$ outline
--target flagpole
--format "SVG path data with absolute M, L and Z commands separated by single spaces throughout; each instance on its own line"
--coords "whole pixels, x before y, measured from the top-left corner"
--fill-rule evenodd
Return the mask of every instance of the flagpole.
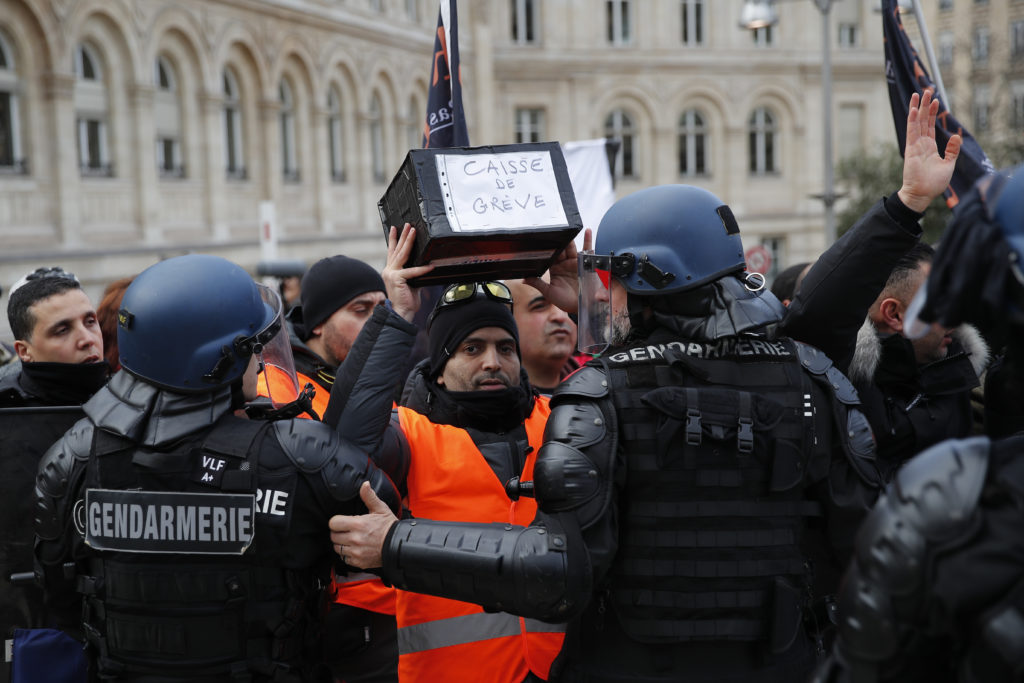
M 949 100 L 946 93 L 937 61 L 933 49 L 919 0 L 912 0 L 912 5 L 916 21 L 921 34 L 924 47 L 934 81 L 940 98 L 947 111 L 951 111 Z

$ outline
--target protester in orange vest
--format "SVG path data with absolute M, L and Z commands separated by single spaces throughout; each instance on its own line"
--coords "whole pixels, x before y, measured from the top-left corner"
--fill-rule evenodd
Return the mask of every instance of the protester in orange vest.
M 428 321 L 429 356 L 410 375 L 403 398 L 382 435 L 382 452 L 376 459 L 400 488 L 412 517 L 461 522 L 491 522 L 527 525 L 537 512 L 534 499 L 518 496 L 517 481 L 532 479 L 534 460 L 549 413 L 548 399 L 535 393 L 523 368 L 509 289 L 499 281 L 450 285 L 441 296 Z M 545 680 L 564 639 L 564 627 L 523 619 L 504 612 L 486 612 L 476 604 L 397 591 L 399 678 L 402 683 L 416 683 L 440 680 L 514 683 Z M 325 420 L 341 432 L 351 429 L 343 421 L 367 414 L 370 405 L 383 412 L 388 407 L 380 392 L 347 374 L 352 372 L 383 386 L 396 371 L 382 358 L 359 366 L 346 362 L 344 382 L 353 388 L 346 401 L 333 400 Z M 363 358 L 364 349 L 377 349 L 388 334 L 407 334 L 397 327 L 380 324 L 377 312 L 358 340 L 349 358 Z M 392 301 L 410 288 L 388 267 L 382 272 Z M 347 405 L 340 415 L 335 409 Z
M 315 391 L 312 403 L 316 417 L 322 417 L 326 410 L 337 368 L 345 359 L 357 336 L 377 305 L 385 301 L 384 284 L 379 273 L 366 263 L 343 255 L 337 255 L 317 261 L 303 277 L 300 303 L 291 310 L 288 317 L 292 324 L 291 345 L 300 390 L 311 383 Z M 352 572 L 347 575 L 335 577 L 332 587 L 334 601 L 327 615 L 324 631 L 324 655 L 334 677 L 347 683 L 387 683 L 396 680 L 397 652 L 395 643 L 394 592 L 377 578 L 361 572 Z M 275 382 L 287 380 L 269 372 L 270 396 L 274 396 Z M 261 381 L 260 394 L 267 395 L 266 387 Z

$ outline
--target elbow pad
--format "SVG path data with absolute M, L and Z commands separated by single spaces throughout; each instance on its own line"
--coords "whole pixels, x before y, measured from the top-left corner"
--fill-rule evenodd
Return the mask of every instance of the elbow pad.
M 393 526 L 385 541 L 383 554 L 384 576 L 400 589 L 480 604 L 490 611 L 505 611 L 523 616 L 551 621 L 564 621 L 582 609 L 590 593 L 590 573 L 585 562 L 569 562 L 570 538 L 564 533 L 537 526 L 523 527 L 501 524 L 460 523 L 425 520 L 401 520 Z

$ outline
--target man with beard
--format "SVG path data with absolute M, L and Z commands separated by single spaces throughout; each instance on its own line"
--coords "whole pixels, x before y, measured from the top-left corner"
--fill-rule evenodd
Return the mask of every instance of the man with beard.
M 393 411 L 390 424 L 383 426 L 379 463 L 394 463 L 386 468 L 405 498 L 409 512 L 417 519 L 439 519 L 451 523 L 530 523 L 538 509 L 533 498 L 518 496 L 518 481 L 532 479 L 534 462 L 549 412 L 548 399 L 535 393 L 523 368 L 510 291 L 501 281 L 457 283 L 445 288 L 428 320 L 429 355 L 411 373 L 400 407 Z M 399 653 L 399 678 L 403 681 L 466 680 L 508 683 L 546 679 L 552 661 L 562 645 L 564 627 L 519 618 L 498 609 L 486 611 L 473 603 L 398 591 L 396 601 Z M 385 410 L 386 392 L 381 391 L 398 371 L 393 357 L 375 353 L 385 335 L 405 335 L 410 342 L 414 331 L 395 314 L 378 307 L 357 341 L 336 383 L 325 421 L 344 433 L 363 428 L 369 415 Z M 402 297 L 398 290 L 410 291 L 407 282 L 384 271 L 390 301 Z M 402 235 L 402 245 L 414 237 L 408 227 Z M 415 277 L 420 271 L 408 269 L 405 277 Z M 338 551 L 346 559 L 345 547 Z
M 580 253 L 580 336 L 608 341 L 614 326 L 613 348 L 563 382 L 551 399 L 552 410 L 535 464 L 504 488 L 511 499 L 535 493 L 540 510 L 528 527 L 517 517 L 446 516 L 441 509 L 411 510 L 417 519 L 397 520 L 366 493 L 369 516 L 332 518 L 332 539 L 350 565 L 378 568 L 397 588 L 481 604 L 487 611 L 501 610 L 549 622 L 568 622 L 563 648 L 550 670 L 533 672 L 564 681 L 750 681 L 788 683 L 808 675 L 813 667 L 817 629 L 811 626 L 815 572 L 803 542 L 811 530 L 827 540 L 819 555 L 841 562 L 848 556 L 854 530 L 878 494 L 872 438 L 850 383 L 821 352 L 773 333 L 785 310 L 757 277 L 747 276 L 738 226 L 728 206 L 704 189 L 674 184 L 643 190 L 618 201 L 602 219 L 594 252 Z M 577 271 L 575 250 L 570 248 L 554 266 L 546 295 L 570 307 L 559 293 Z M 429 632 L 409 632 L 410 648 L 425 649 L 444 642 Z M 468 621 L 464 637 L 489 637 Z M 449 631 L 461 634 L 462 622 L 447 618 Z M 480 486 L 451 493 L 464 501 Z M 462 411 L 481 411 L 482 405 L 456 404 Z M 525 641 L 525 658 L 533 656 L 535 641 Z M 474 339 L 466 352 L 484 348 Z
M 533 387 L 543 394 L 549 396 L 566 376 L 580 366 L 572 356 L 576 347 L 577 333 L 576 326 L 567 313 L 550 301 L 539 291 L 524 280 L 514 279 L 506 282 L 513 296 L 513 313 L 519 333 L 522 363 Z

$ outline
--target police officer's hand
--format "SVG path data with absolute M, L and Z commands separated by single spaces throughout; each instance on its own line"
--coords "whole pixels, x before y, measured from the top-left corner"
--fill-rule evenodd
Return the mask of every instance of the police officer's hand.
M 362 569 L 374 569 L 382 566 L 382 547 L 388 532 L 397 519 L 387 504 L 382 501 L 373 490 L 369 482 L 363 482 L 359 493 L 369 512 L 363 515 L 352 516 L 336 515 L 330 519 L 329 524 L 331 539 L 335 550 L 346 565 Z
M 409 286 L 408 280 L 426 274 L 433 269 L 434 265 L 426 265 L 407 268 L 403 266 L 407 261 L 415 244 L 416 230 L 406 222 L 399 237 L 396 226 L 390 228 L 389 232 L 387 262 L 381 273 L 392 308 L 399 315 L 411 322 L 420 305 L 421 290 Z
M 933 199 L 941 194 L 949 184 L 960 149 L 962 140 L 960 135 L 951 135 L 946 146 L 944 156 L 939 155 L 935 134 L 935 127 L 939 104 L 938 100 L 932 100 L 932 89 L 927 89 L 921 97 L 914 93 L 910 101 L 907 121 L 902 186 L 898 193 L 900 200 L 909 208 L 918 212 L 924 212 Z
M 550 282 L 545 281 L 540 277 L 524 278 L 524 282 L 538 290 L 545 298 L 559 308 L 568 313 L 575 313 L 578 309 L 578 252 L 574 241 L 570 241 L 566 248 L 556 257 L 549 270 Z M 584 231 L 584 251 L 592 250 L 592 235 L 589 228 Z

